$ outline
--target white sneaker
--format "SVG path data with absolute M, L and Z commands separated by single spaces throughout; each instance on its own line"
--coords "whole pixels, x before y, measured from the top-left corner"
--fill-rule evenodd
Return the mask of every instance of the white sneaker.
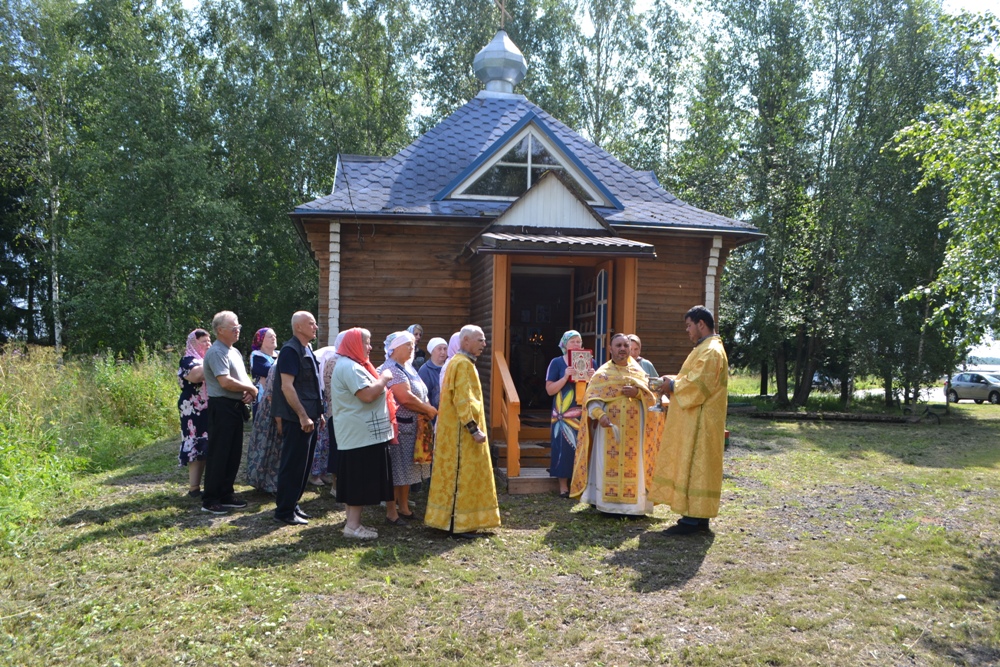
M 373 529 L 360 525 L 353 530 L 345 525 L 343 532 L 344 537 L 359 539 L 376 539 L 378 536 L 377 532 Z

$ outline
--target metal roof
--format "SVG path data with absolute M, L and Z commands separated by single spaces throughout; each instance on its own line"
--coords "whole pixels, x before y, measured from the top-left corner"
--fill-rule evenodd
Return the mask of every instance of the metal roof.
M 496 253 L 513 254 L 522 253 L 545 254 L 600 255 L 604 256 L 656 258 L 654 245 L 613 236 L 573 236 L 485 232 L 479 238 L 478 246 L 475 251 L 482 254 Z
M 321 215 L 432 219 L 494 217 L 510 206 L 511 201 L 443 199 L 435 198 L 490 149 L 500 149 L 496 142 L 516 125 L 525 123 L 526 117 L 546 134 L 557 138 L 575 164 L 584 167 L 602 187 L 607 189 L 620 207 L 595 206 L 594 210 L 613 226 L 720 234 L 737 234 L 744 237 L 763 236 L 751 224 L 699 209 L 684 202 L 662 188 L 653 173 L 634 170 L 598 146 L 588 141 L 521 95 L 489 95 L 481 93 L 389 159 L 343 155 L 339 157 L 333 193 L 296 207 L 292 215 L 296 217 Z

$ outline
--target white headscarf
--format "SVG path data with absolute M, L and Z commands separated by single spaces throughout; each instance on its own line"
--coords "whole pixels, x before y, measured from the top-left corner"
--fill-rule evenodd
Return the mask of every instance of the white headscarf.
M 443 386 L 445 371 L 451 359 L 461 348 L 461 331 L 452 334 L 448 346 L 447 358 L 441 369 L 439 376 L 439 384 Z

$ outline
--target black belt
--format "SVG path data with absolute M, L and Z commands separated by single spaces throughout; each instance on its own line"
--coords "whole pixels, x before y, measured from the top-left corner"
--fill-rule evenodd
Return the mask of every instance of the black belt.
M 227 397 L 209 397 L 209 401 L 227 401 L 233 403 L 242 403 L 242 399 L 235 399 Z
M 410 424 L 414 423 L 414 418 L 412 417 L 397 417 L 397 423 L 406 424 Z

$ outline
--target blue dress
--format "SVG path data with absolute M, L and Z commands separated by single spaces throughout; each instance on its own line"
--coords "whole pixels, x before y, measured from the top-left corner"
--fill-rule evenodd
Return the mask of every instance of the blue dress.
M 551 418 L 551 458 L 549 472 L 551 477 L 570 479 L 573 475 L 577 437 L 583 410 L 576 400 L 575 382 L 568 381 L 565 385 L 553 398 L 553 406 Z M 557 381 L 563 377 L 568 366 L 563 355 L 550 361 L 546 377 L 546 381 Z

